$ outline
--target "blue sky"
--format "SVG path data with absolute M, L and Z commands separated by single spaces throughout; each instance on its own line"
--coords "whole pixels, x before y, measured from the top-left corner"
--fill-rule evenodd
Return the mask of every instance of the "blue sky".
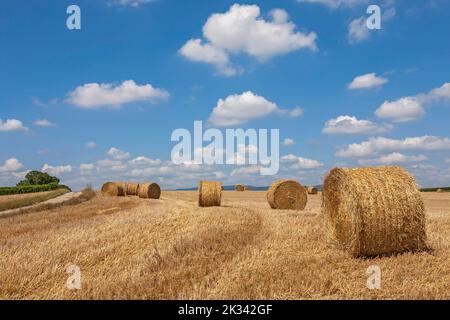
M 424 1 L 387 0 L 383 1 L 348 0 L 226 1 L 125 0 L 56 1 L 2 1 L 0 15 L 0 185 L 13 185 L 30 169 L 46 170 L 76 189 L 91 183 L 96 186 L 107 180 L 156 180 L 165 188 L 194 186 L 201 179 L 221 179 L 225 184 L 242 183 L 265 185 L 277 178 L 290 176 L 306 184 L 320 184 L 325 174 L 334 166 L 401 165 L 411 171 L 421 186 L 450 186 L 450 80 L 449 1 Z M 280 172 L 276 177 L 260 176 L 255 167 L 186 165 L 176 166 L 170 163 L 170 153 L 175 144 L 170 139 L 172 131 L 178 128 L 192 129 L 196 119 L 218 128 L 279 128 L 282 145 L 279 152 L 282 157 Z M 365 26 L 369 4 L 380 5 L 383 19 L 381 30 L 369 30 Z M 71 3 L 81 7 L 81 30 L 67 30 L 67 8 Z

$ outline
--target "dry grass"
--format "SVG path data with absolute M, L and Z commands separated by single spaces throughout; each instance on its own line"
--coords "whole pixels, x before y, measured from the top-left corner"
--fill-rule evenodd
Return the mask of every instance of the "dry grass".
M 450 194 L 424 193 L 427 214 L 429 243 L 434 251 L 370 259 L 355 259 L 327 244 L 320 214 L 320 196 L 311 196 L 304 211 L 271 210 L 267 202 L 265 192 L 223 192 L 222 207 L 197 208 L 197 192 L 163 192 L 161 200 L 141 199 L 134 197 L 97 197 L 82 204 L 0 220 L 0 299 L 178 299 L 363 299 L 450 299 Z M 65 286 L 68 276 L 65 268 L 70 264 L 79 265 L 82 273 L 82 290 L 70 291 Z M 366 269 L 372 265 L 379 265 L 382 271 L 382 289 L 377 291 L 368 290 Z
M 59 189 L 57 190 L 44 192 L 24 194 L 12 195 L 4 196 L 0 196 L 0 212 L 2 211 L 19 208 L 32 205 L 52 199 L 69 192 L 69 190 L 65 189 Z

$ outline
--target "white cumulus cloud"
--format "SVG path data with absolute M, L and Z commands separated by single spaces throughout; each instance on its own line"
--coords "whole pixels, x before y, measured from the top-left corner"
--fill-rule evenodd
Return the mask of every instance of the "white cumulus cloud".
M 427 157 L 424 155 L 413 156 L 409 156 L 396 152 L 386 155 L 382 156 L 375 159 L 362 159 L 358 161 L 360 165 L 375 164 L 387 165 L 400 164 L 404 164 L 422 162 L 427 160 Z
M 337 151 L 336 156 L 341 157 L 370 157 L 383 152 L 397 152 L 403 150 L 418 150 L 427 151 L 450 150 L 450 139 L 446 137 L 428 136 L 422 136 L 420 137 L 409 137 L 402 140 L 392 139 L 381 137 L 372 138 L 364 142 L 351 144 Z
M 0 120 L 0 131 L 5 131 L 3 132 L 10 131 L 28 131 L 28 128 L 23 125 L 22 121 L 15 119 L 8 119 L 5 121 L 4 122 L 1 118 Z
M 91 149 L 93 149 L 97 147 L 97 143 L 94 141 L 90 141 L 85 144 L 86 148 Z
M 286 155 L 281 158 L 281 162 L 288 163 L 290 164 L 290 169 L 298 170 L 305 169 L 316 169 L 324 166 L 323 164 L 316 160 L 300 157 L 293 154 L 289 154 L 287 155 Z
M 348 41 L 351 44 L 362 42 L 368 39 L 370 35 L 370 31 L 367 27 L 366 23 L 367 19 L 366 17 L 361 17 L 353 20 L 349 23 L 348 27 L 348 31 L 347 35 Z
M 360 120 L 355 117 L 344 115 L 338 117 L 335 119 L 331 119 L 326 122 L 322 132 L 328 134 L 379 134 L 387 132 L 393 129 L 391 125 L 379 125 L 371 121 L 367 120 Z
M 389 81 L 388 80 L 388 79 L 381 77 L 377 76 L 376 73 L 369 73 L 354 78 L 352 82 L 348 85 L 348 88 L 352 90 L 359 89 L 368 89 L 381 86 Z
M 427 93 L 419 94 L 415 96 L 403 97 L 393 101 L 386 101 L 375 111 L 375 115 L 380 118 L 388 119 L 394 122 L 407 122 L 416 120 L 424 116 L 426 113 L 425 107 L 433 103 L 440 102 L 450 102 L 450 83 L 446 83 L 438 88 L 433 89 Z
M 41 170 L 42 171 L 47 173 L 51 175 L 56 175 L 56 176 L 64 173 L 68 173 L 72 172 L 73 169 L 71 165 L 59 166 L 53 166 L 45 163 Z
M 163 162 L 159 159 L 153 159 L 143 156 L 139 156 L 129 161 L 129 165 L 130 164 L 134 166 L 157 166 L 161 164 Z
M 257 95 L 249 91 L 241 94 L 231 95 L 224 99 L 219 100 L 209 119 L 210 123 L 217 126 L 229 126 L 242 124 L 254 119 L 264 117 L 278 110 L 280 110 L 276 104 L 267 100 L 266 98 Z
M 347 7 L 355 7 L 355 6 L 368 3 L 368 0 L 297 0 L 297 2 L 304 3 L 308 3 L 321 4 L 334 9 L 338 8 Z
M 215 65 L 220 74 L 235 75 L 238 71 L 230 65 L 229 59 L 230 55 L 243 53 L 256 58 L 263 62 L 275 56 L 285 54 L 302 49 L 317 50 L 316 40 L 317 36 L 314 32 L 304 33 L 296 30 L 296 25 L 289 21 L 289 14 L 281 8 L 270 11 L 271 21 L 265 20 L 261 15 L 260 8 L 256 5 L 247 5 L 233 4 L 226 13 L 216 13 L 210 16 L 203 27 L 204 44 L 201 39 L 191 39 L 181 48 L 180 53 L 185 57 L 193 61 Z
M 38 126 L 45 127 L 53 127 L 57 125 L 53 123 L 46 119 L 39 119 L 35 121 L 34 120 L 34 124 Z
M 108 150 L 107 154 L 111 159 L 116 160 L 124 160 L 129 158 L 130 156 L 131 155 L 127 152 L 126 152 L 114 147 L 113 147 Z
M 164 100 L 169 98 L 169 94 L 166 90 L 155 88 L 150 84 L 140 85 L 136 84 L 133 80 L 128 80 L 119 85 L 116 85 L 105 83 L 100 84 L 96 83 L 89 83 L 78 87 L 67 95 L 65 102 L 69 104 L 88 109 L 93 109 L 103 107 L 117 107 L 124 104 L 141 101 L 154 102 L 160 100 Z
M 0 166 L 0 172 L 14 172 L 20 170 L 23 166 L 23 165 L 20 161 L 15 158 L 11 158 L 6 160 L 2 166 Z
M 291 146 L 295 145 L 295 143 L 294 139 L 290 138 L 286 138 L 284 139 L 282 144 L 285 146 Z
M 150 3 L 157 1 L 158 0 L 112 0 L 110 3 L 110 4 L 120 6 L 122 6 L 127 7 L 125 6 L 136 8 L 140 7 L 142 5 Z

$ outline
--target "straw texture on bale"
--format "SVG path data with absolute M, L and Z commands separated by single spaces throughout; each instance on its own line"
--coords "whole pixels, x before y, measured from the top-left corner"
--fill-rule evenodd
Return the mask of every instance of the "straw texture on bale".
M 421 250 L 426 249 L 425 209 L 423 200 L 414 180 L 407 171 L 399 167 L 375 167 L 350 169 L 336 168 L 330 171 L 324 181 L 322 209 L 327 226 L 329 235 L 333 242 L 354 256 L 373 256 Z
M 149 199 L 159 199 L 161 194 L 161 190 L 159 185 L 155 183 L 142 183 L 144 184 L 139 184 L 138 191 L 137 189 L 137 194 L 140 198 Z
M 307 190 L 308 194 L 313 195 L 319 194 L 318 193 L 318 189 L 315 187 L 314 187 L 310 186 L 312 187 L 307 187 Z
M 139 184 L 135 183 L 128 183 L 127 186 L 127 195 L 131 195 L 134 196 L 138 194 L 138 190 Z
M 235 190 L 239 192 L 241 192 L 245 191 L 245 186 L 240 184 L 236 184 L 238 185 L 235 185 Z
M 199 194 L 199 207 L 204 207 L 221 206 L 221 195 L 222 187 L 221 182 L 213 181 L 200 181 L 198 190 Z
M 107 196 L 124 196 L 125 194 L 125 192 L 122 186 L 114 182 L 105 182 L 107 183 L 103 184 L 101 191 L 102 195 Z
M 267 191 L 267 199 L 269 204 L 272 209 L 295 210 L 302 210 L 306 207 L 307 201 L 307 190 L 299 183 L 293 180 L 276 180 Z

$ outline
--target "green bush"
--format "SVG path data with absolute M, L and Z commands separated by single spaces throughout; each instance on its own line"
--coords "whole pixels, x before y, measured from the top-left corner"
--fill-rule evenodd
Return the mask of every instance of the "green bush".
M 66 189 L 70 190 L 71 189 L 66 186 L 57 184 L 58 183 L 49 183 L 51 184 L 37 185 L 19 185 L 15 187 L 1 187 L 0 190 L 0 195 L 10 195 L 19 194 L 32 193 L 49 191 L 59 189 Z
M 25 180 L 20 181 L 17 185 L 17 187 L 28 186 L 45 185 L 54 184 L 58 185 L 60 181 L 58 178 L 51 176 L 48 174 L 43 172 L 35 171 L 31 171 L 26 174 L 25 179 Z

